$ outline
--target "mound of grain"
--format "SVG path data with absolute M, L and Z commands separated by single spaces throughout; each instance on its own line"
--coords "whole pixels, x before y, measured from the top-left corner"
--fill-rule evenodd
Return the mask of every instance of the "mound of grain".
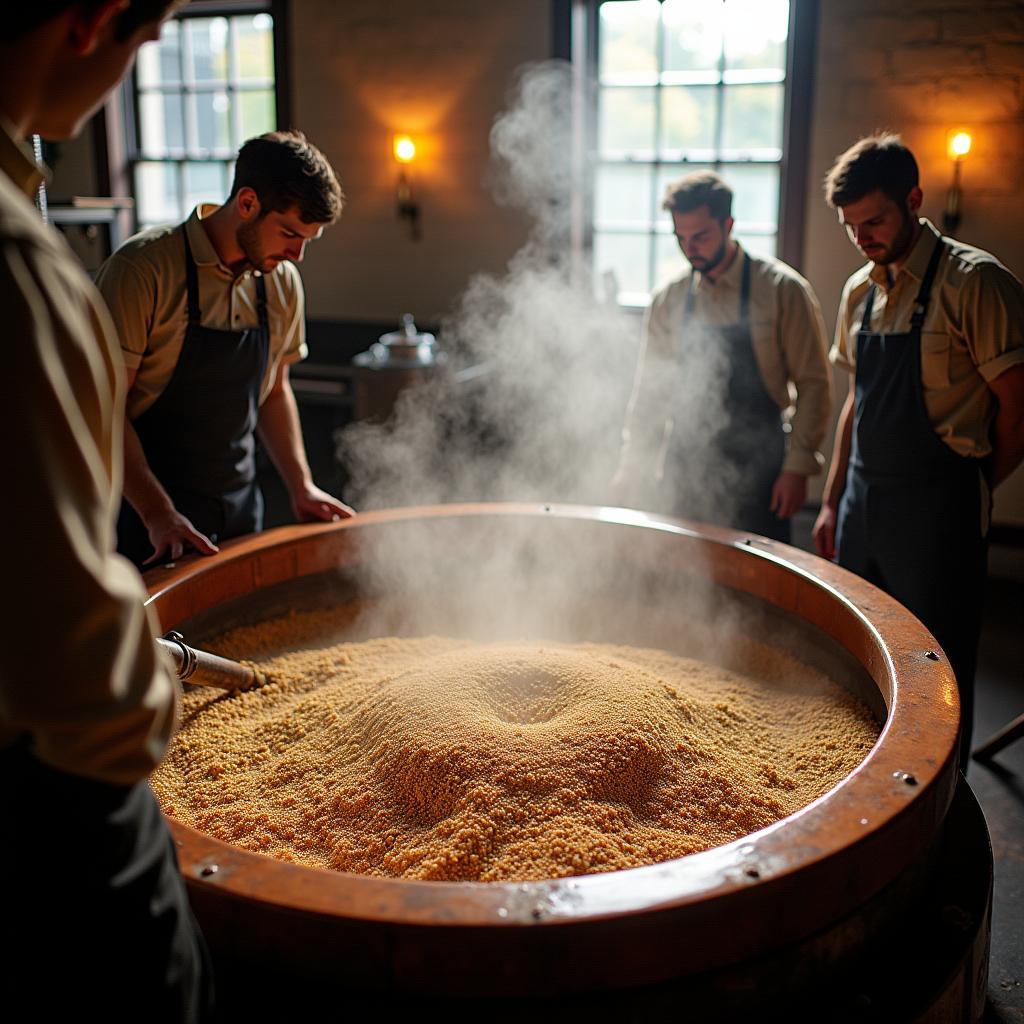
M 814 670 L 767 648 L 757 679 L 659 650 L 592 644 L 479 644 L 453 638 L 386 638 L 276 654 L 290 639 L 306 645 L 330 620 L 320 612 L 229 634 L 217 648 L 228 656 L 254 658 L 271 681 L 259 690 L 227 696 L 197 689 L 186 696 L 184 725 L 152 785 L 168 814 L 216 838 L 288 861 L 367 875 L 440 880 L 530 880 L 620 869 L 671 859 L 730 841 L 775 822 L 829 790 L 861 761 L 878 734 L 868 710 Z

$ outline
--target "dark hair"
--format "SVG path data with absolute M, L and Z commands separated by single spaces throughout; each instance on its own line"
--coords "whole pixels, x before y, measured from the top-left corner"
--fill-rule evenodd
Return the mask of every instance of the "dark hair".
M 12 41 L 25 35 L 73 7 L 98 8 L 104 0 L 33 0 L 9 5 L 0 21 L 0 41 Z M 115 21 L 115 40 L 123 42 L 144 25 L 162 20 L 174 8 L 184 6 L 187 0 L 131 0 L 129 6 L 118 14 Z
M 691 173 L 671 183 L 667 186 L 662 206 L 665 210 L 681 213 L 690 212 L 704 205 L 708 206 L 712 217 L 720 222 L 727 220 L 731 215 L 733 192 L 721 177 L 713 172 L 706 171 Z
M 899 205 L 905 203 L 909 192 L 919 184 L 919 171 L 915 158 L 896 133 L 884 133 L 860 139 L 839 157 L 826 176 L 824 184 L 826 200 L 830 207 L 836 208 L 858 201 L 875 190 L 880 190 Z
M 234 197 L 242 187 L 250 187 L 256 192 L 261 208 L 261 216 L 271 212 L 298 207 L 301 219 L 308 223 L 332 224 L 341 214 L 345 197 L 334 171 L 324 155 L 298 130 L 269 132 L 245 142 L 238 154 L 230 197 Z

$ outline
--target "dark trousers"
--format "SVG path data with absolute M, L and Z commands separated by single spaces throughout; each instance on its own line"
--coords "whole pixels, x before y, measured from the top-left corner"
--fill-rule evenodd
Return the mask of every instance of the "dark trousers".
M 5 835 L 0 843 L 0 867 L 4 881 L 3 944 L 4 1005 L 11 1021 L 101 1020 L 105 1022 L 141 1021 L 179 1024 L 208 1021 L 212 1013 L 212 982 L 208 953 L 189 906 L 170 835 L 148 784 L 115 786 L 58 771 L 40 762 L 22 745 L 0 752 L 0 817 Z
M 970 749 L 973 715 L 974 681 L 987 575 L 987 541 L 982 532 L 978 482 L 952 491 L 943 481 L 911 487 L 871 483 L 851 472 L 841 501 L 837 542 L 839 564 L 880 587 L 906 607 L 932 632 L 942 647 L 957 678 L 961 709 L 961 767 L 965 770 Z

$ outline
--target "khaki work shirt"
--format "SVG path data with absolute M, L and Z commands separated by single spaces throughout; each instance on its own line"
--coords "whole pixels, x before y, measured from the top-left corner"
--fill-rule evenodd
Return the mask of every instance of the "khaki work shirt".
M 684 399 L 666 388 L 674 379 L 671 372 L 682 343 L 687 315 L 703 325 L 716 327 L 734 324 L 739 320 L 743 260 L 751 260 L 750 317 L 754 355 L 766 391 L 788 417 L 789 435 L 783 469 L 805 475 L 817 474 L 825 460 L 819 449 L 827 431 L 831 398 L 831 376 L 828 364 L 826 335 L 820 307 L 809 283 L 781 260 L 748 256 L 741 247 L 728 270 L 715 281 L 687 266 L 682 276 L 655 294 L 645 316 L 641 354 L 626 419 L 621 460 L 622 466 L 655 465 L 664 455 L 666 424 L 673 416 L 673 403 Z M 693 312 L 683 312 L 691 276 L 695 276 Z M 714 420 L 715 410 L 706 410 L 708 421 Z
M 96 282 L 110 310 L 120 338 L 124 364 L 137 373 L 127 400 L 127 414 L 133 421 L 150 408 L 168 384 L 179 359 L 187 326 L 187 289 L 184 246 L 178 225 L 167 225 L 144 231 L 125 242 L 101 267 Z M 220 330 L 238 330 L 259 327 L 255 270 L 236 276 L 220 260 L 200 220 L 212 214 L 218 206 L 205 204 L 195 208 L 185 225 L 196 266 L 202 326 Z M 300 360 L 306 356 L 303 288 L 297 267 L 286 260 L 265 276 L 270 344 L 268 361 L 260 392 L 260 403 L 267 399 L 280 366 Z
M 153 641 L 157 626 L 143 605 L 145 589 L 134 567 L 113 552 L 115 521 L 121 495 L 124 375 L 114 330 L 102 301 L 63 239 L 44 224 L 31 200 L 42 176 L 7 125 L 0 124 L 0 295 L 5 321 L 5 352 L 10 380 L 0 412 L 13 486 L 0 506 L 0 530 L 5 538 L 5 603 L 0 625 L 3 653 L 0 663 L 0 748 L 27 737 L 36 756 L 60 770 L 120 785 L 141 781 L 161 759 L 175 722 L 177 685 Z
M 990 427 L 996 411 L 995 399 L 987 384 L 1012 366 L 1024 361 L 1024 286 L 990 253 L 947 238 L 947 251 L 940 258 L 921 335 L 921 371 L 925 409 L 938 436 L 960 455 L 982 458 L 991 452 Z M 847 280 L 840 303 L 835 338 L 830 359 L 853 372 L 856 364 L 856 337 L 862 322 L 867 293 L 872 282 L 877 285 L 870 322 L 873 331 L 891 333 L 908 332 L 916 298 L 934 248 L 941 236 L 928 219 L 921 218 L 922 232 L 906 262 L 890 282 L 887 268 L 869 262 Z

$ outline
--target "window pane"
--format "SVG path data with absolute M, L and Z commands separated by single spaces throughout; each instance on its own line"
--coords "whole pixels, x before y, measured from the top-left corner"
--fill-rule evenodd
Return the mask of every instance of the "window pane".
M 269 14 L 258 14 L 250 17 L 239 17 L 234 20 L 236 54 L 235 73 L 239 80 L 265 80 L 274 78 L 273 41 L 273 20 Z
M 165 156 L 171 153 L 184 151 L 185 141 L 181 94 L 142 93 L 139 98 L 139 118 L 142 152 L 147 156 Z
M 663 11 L 665 38 L 665 71 L 708 70 L 719 68 L 722 50 L 722 25 L 725 6 L 721 0 L 665 0 Z M 731 16 L 733 0 L 729 0 L 728 9 Z
M 724 91 L 723 128 L 723 149 L 738 151 L 765 150 L 775 150 L 781 154 L 782 136 L 783 85 L 760 85 L 728 86 Z
M 789 0 L 728 0 L 729 16 L 726 20 L 725 37 L 726 67 L 731 68 L 748 68 L 771 69 L 781 71 L 785 69 L 786 43 L 788 32 Z
M 734 191 L 733 214 L 738 224 L 744 226 L 752 224 L 772 229 L 777 225 L 779 190 L 779 164 L 753 165 L 723 167 L 722 175 Z
M 595 183 L 595 219 L 598 225 L 603 227 L 614 226 L 625 227 L 650 226 L 653 208 L 652 182 L 654 176 L 650 165 L 605 165 L 597 167 Z
M 177 171 L 177 166 L 173 164 L 147 163 L 138 163 L 135 169 L 135 176 L 138 219 L 141 227 L 174 221 L 181 219 Z
M 177 83 L 181 81 L 180 46 L 180 23 L 172 20 L 164 23 L 159 40 L 146 43 L 139 49 L 136 66 L 136 74 L 139 85 L 144 87 L 153 85 Z
M 189 19 L 184 22 L 186 34 L 186 69 L 189 81 L 200 83 L 226 80 L 228 75 L 227 50 L 228 22 L 226 18 L 213 18 L 209 19 Z
M 238 141 L 239 145 L 246 140 L 276 128 L 276 115 L 275 96 L 273 91 L 263 90 L 260 91 L 248 91 L 236 94 L 240 117 L 239 129 L 241 137 Z
M 654 0 L 617 0 L 600 4 L 600 19 L 599 25 L 600 49 L 599 74 L 603 77 L 607 75 L 646 73 L 653 74 L 657 72 L 656 42 L 659 6 Z
M 650 239 L 646 233 L 606 233 L 594 231 L 594 272 L 600 294 L 604 294 L 603 275 L 610 270 L 614 273 L 619 294 L 626 292 L 646 292 L 649 288 L 649 267 Z
M 715 145 L 715 117 L 718 87 L 667 87 L 662 90 L 662 118 L 660 150 L 712 150 Z
M 195 133 L 194 144 L 195 149 L 204 152 L 231 151 L 232 147 L 229 128 L 229 105 L 227 92 L 222 91 L 196 93 L 189 97 Z
M 753 235 L 734 233 L 734 236 L 748 253 L 755 256 L 766 257 L 774 257 L 776 253 L 776 235 Z
M 222 202 L 227 195 L 225 166 L 221 163 L 185 163 L 184 169 L 185 192 L 183 202 L 183 210 L 190 211 L 201 202 Z
M 653 152 L 655 127 L 655 90 L 651 88 L 636 87 L 603 89 L 601 93 L 601 103 L 599 133 L 599 150 L 603 154 L 641 150 Z

